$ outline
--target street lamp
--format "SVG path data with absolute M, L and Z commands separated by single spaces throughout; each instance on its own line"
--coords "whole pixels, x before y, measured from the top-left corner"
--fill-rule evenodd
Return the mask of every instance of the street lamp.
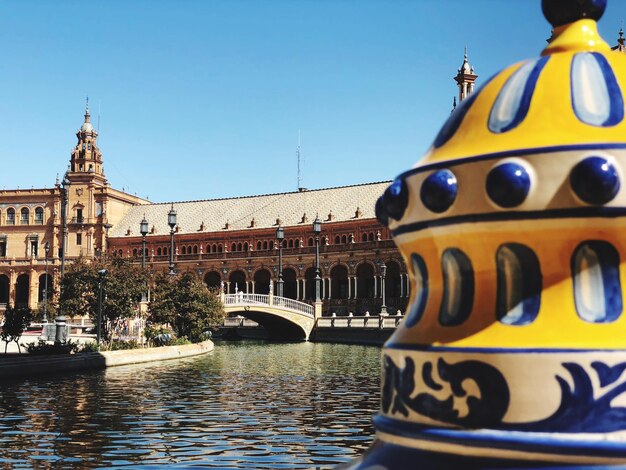
M 146 236 L 148 233 L 148 221 L 146 220 L 145 215 L 140 223 L 140 232 L 142 236 L 142 262 L 141 266 L 143 275 L 145 273 L 146 251 Z M 146 293 L 144 288 L 142 295 L 142 302 L 146 302 Z
M 387 266 L 382 260 L 379 266 L 381 275 L 382 304 L 381 307 L 381 315 L 387 315 L 386 296 L 386 274 Z
M 67 208 L 68 194 L 70 182 L 68 178 L 67 171 L 63 178 L 61 185 L 61 196 L 62 200 L 61 207 L 62 231 L 61 256 L 61 280 L 64 276 L 65 264 L 65 259 L 67 240 Z
M 103 226 L 105 230 L 105 259 L 108 259 L 109 243 L 109 231 L 112 226 L 111 224 L 107 222 Z
M 280 225 L 276 230 L 276 239 L 278 240 L 279 250 L 279 261 L 278 282 L 278 286 L 277 293 L 278 297 L 283 297 L 283 288 L 284 284 L 282 266 L 282 257 L 283 241 L 285 237 L 284 228 Z
M 174 208 L 172 203 L 170 211 L 168 213 L 168 224 L 170 228 L 170 254 L 169 275 L 175 275 L 174 266 L 174 230 L 176 226 L 177 222 L 177 214 Z
M 315 257 L 315 302 L 321 302 L 321 281 L 319 261 L 319 235 L 321 232 L 321 222 L 318 215 L 313 223 L 313 231 L 315 235 L 316 256 Z
M 98 287 L 99 291 L 98 296 L 98 304 L 97 327 L 97 343 L 99 346 L 101 337 L 102 313 L 102 304 L 103 300 L 102 297 L 103 285 L 105 278 L 107 274 L 107 269 L 102 269 L 98 271 Z
M 45 263 L 45 269 L 44 292 L 44 303 L 43 320 L 44 324 L 48 322 L 47 317 L 47 312 L 48 290 L 48 259 L 50 248 L 49 242 L 44 243 Z

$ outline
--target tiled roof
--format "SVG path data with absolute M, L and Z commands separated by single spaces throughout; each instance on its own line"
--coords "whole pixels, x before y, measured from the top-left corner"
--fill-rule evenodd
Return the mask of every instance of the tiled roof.
M 178 233 L 198 233 L 202 223 L 204 232 L 218 232 L 256 228 L 276 228 L 278 218 L 283 226 L 298 226 L 312 223 L 318 213 L 322 223 L 375 218 L 374 206 L 377 199 L 391 182 L 387 181 L 357 185 L 295 192 L 211 200 L 173 202 L 174 208 L 177 213 Z M 129 228 L 131 236 L 139 236 L 139 226 L 144 214 L 155 235 L 169 234 L 167 215 L 172 203 L 153 204 L 133 206 L 111 230 L 109 236 L 114 237 L 125 237 Z M 328 219 L 332 212 L 332 220 Z M 306 214 L 306 222 L 302 220 Z

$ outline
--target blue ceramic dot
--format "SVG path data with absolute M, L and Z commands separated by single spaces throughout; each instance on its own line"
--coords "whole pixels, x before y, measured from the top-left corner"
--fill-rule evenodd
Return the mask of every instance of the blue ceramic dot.
M 545 18 L 555 27 L 570 23 L 582 19 L 590 19 L 599 20 L 602 16 L 606 8 L 607 0 L 542 0 L 542 8 Z
M 573 190 L 580 199 L 590 204 L 605 204 L 612 200 L 617 194 L 620 188 L 620 180 L 615 166 L 606 159 L 598 156 L 593 156 L 584 159 L 575 166 L 570 175 L 570 183 Z
M 403 179 L 397 178 L 385 191 L 382 197 L 382 204 L 388 217 L 391 217 L 396 220 L 400 220 L 404 213 L 408 204 L 408 189 L 406 183 Z
M 388 216 L 384 208 L 383 201 L 383 196 L 382 196 L 377 199 L 375 206 L 375 214 L 377 219 L 382 225 L 387 226 L 389 221 Z
M 444 212 L 452 205 L 456 198 L 458 190 L 457 181 L 455 175 L 449 170 L 445 169 L 436 171 L 427 177 L 422 184 L 420 192 L 420 197 L 424 205 L 433 212 L 440 213 Z
M 529 192 L 531 185 L 530 176 L 525 168 L 521 165 L 517 163 L 509 162 L 497 166 L 490 171 L 487 177 L 486 184 L 486 190 L 491 200 L 501 207 L 510 208 L 520 205 L 526 198 Z

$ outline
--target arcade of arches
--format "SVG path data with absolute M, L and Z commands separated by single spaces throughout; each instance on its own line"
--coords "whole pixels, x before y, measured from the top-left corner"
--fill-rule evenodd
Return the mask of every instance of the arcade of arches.
M 363 314 L 367 311 L 373 314 L 379 312 L 382 304 L 382 275 L 378 266 L 368 261 L 364 261 L 352 267 L 338 263 L 326 269 L 321 268 L 320 296 L 324 303 L 325 314 L 335 313 L 340 314 L 348 313 Z M 267 268 L 260 268 L 255 271 L 238 269 L 231 271 L 225 269 L 221 272 L 214 270 L 203 272 L 203 280 L 209 288 L 219 289 L 222 285 L 226 293 L 232 294 L 239 291 L 246 293 L 268 294 L 270 283 L 273 283 L 274 293 L 277 293 L 278 274 Z M 387 267 L 385 279 L 385 302 L 390 313 L 394 313 L 398 310 L 404 311 L 409 295 L 409 282 L 401 261 L 391 259 L 384 261 Z M 302 301 L 315 301 L 315 267 L 303 269 L 287 265 L 283 269 L 283 289 L 284 297 Z
M 0 274 L 0 308 L 4 309 L 8 303 L 18 306 L 27 306 L 35 309 L 46 298 L 50 300 L 54 297 L 55 291 L 54 277 L 50 274 L 40 274 L 35 271 L 29 273 L 17 273 L 13 272 L 8 275 L 4 274 Z

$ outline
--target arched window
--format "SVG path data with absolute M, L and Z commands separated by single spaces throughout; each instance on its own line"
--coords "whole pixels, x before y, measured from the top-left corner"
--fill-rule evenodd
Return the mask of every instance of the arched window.
M 15 209 L 11 208 L 8 208 L 6 212 L 6 221 L 8 225 L 14 225 L 15 223 Z
M 339 235 L 335 236 L 334 242 L 335 244 L 339 244 L 341 243 L 341 239 Z
M 207 287 L 210 288 L 219 288 L 221 284 L 221 277 L 219 273 L 215 271 L 210 271 L 205 274 L 204 281 Z
M 295 248 L 299 248 L 300 246 L 300 239 L 296 239 L 294 244 Z
M 416 254 L 411 254 L 411 267 L 413 274 L 415 290 L 416 294 L 406 319 L 406 326 L 411 327 L 416 325 L 422 317 L 426 306 L 429 291 L 428 280 L 428 273 L 426 265 L 422 257 Z
M 218 252 L 221 253 L 223 252 L 223 248 L 222 244 L 218 244 Z
M 400 265 L 392 260 L 387 262 L 385 289 L 387 298 L 401 298 L 401 282 Z
M 331 279 L 331 294 L 332 298 L 339 299 L 347 299 L 349 294 L 348 277 L 348 272 L 345 266 L 337 265 L 332 268 L 330 273 Z
M 374 298 L 375 294 L 375 288 L 374 271 L 372 265 L 368 263 L 361 263 L 357 268 L 356 275 L 357 273 L 357 298 L 361 299 L 366 298 Z
M 253 277 L 255 284 L 255 293 L 260 294 L 269 294 L 269 288 L 271 280 L 271 275 L 269 271 L 265 269 L 260 269 L 254 273 L 254 277 Z
M 229 277 L 230 287 L 230 294 L 235 294 L 235 287 L 239 291 L 246 293 L 247 289 L 246 277 L 244 272 L 240 270 L 236 270 L 231 273 Z
M 442 256 L 442 268 L 444 281 L 443 290 L 443 297 L 439 315 L 439 322 L 445 326 L 454 326 L 459 325 L 465 321 L 469 316 L 473 308 L 474 292 L 474 274 L 471 262 L 465 253 L 456 248 L 450 248 L 445 251 Z
M 285 238 L 282 242 L 282 244 L 283 248 L 287 248 L 288 246 L 288 242 Z
M 237 249 L 238 251 L 242 251 L 243 247 L 242 243 L 238 243 L 237 245 Z
M 259 251 L 262 249 L 262 245 L 263 246 L 261 241 L 258 241 L 257 244 L 257 251 Z
M 328 241 L 327 237 L 323 236 L 320 241 L 321 245 L 328 245 Z
M 267 250 L 268 248 L 268 243 L 269 242 L 265 241 L 263 243 L 263 250 Z
M 157 256 L 161 256 L 162 254 L 162 249 L 163 248 L 159 247 L 157 249 Z
M 347 242 L 347 237 L 346 235 L 342 235 L 341 239 L 341 243 L 346 244 Z
M 248 249 L 249 247 L 247 242 L 246 241 L 243 245 L 243 251 L 248 251 Z
M 28 208 L 25 207 L 21 209 L 20 214 L 20 223 L 23 225 L 28 225 L 29 223 L 29 217 L 30 213 Z
M 607 323 L 615 321 L 622 314 L 623 305 L 619 272 L 620 259 L 618 251 L 608 242 L 597 240 L 592 240 L 581 243 L 574 252 L 571 262 L 575 301 L 575 305 L 578 316 L 585 321 L 593 323 Z
M 365 233 L 362 234 L 362 240 L 360 241 L 364 242 L 367 242 L 367 234 Z
M 308 246 L 310 247 L 314 246 L 314 241 L 313 237 L 310 237 L 308 240 Z
M 270 250 L 274 250 L 275 248 L 275 243 L 274 241 L 270 241 L 269 244 L 269 248 Z
M 236 243 L 232 243 L 231 247 L 231 251 L 234 252 L 236 251 L 237 247 Z
M 133 250 L 133 257 L 137 257 L 138 255 L 138 251 L 135 247 Z
M 497 317 L 500 322 L 511 325 L 525 325 L 533 322 L 539 311 L 542 286 L 542 276 L 538 259 L 533 250 L 524 245 L 513 243 L 500 246 L 496 254 L 497 272 L 497 285 L 496 308 Z
M 34 220 L 35 224 L 39 224 L 39 225 L 43 224 L 44 218 L 44 211 L 42 207 L 37 207 L 35 210 L 35 216 Z
M 374 233 L 372 232 L 370 232 L 368 236 L 368 241 L 374 241 Z
M 289 240 L 288 242 L 288 246 L 289 248 L 293 248 L 294 246 L 294 242 L 293 240 Z
M 199 246 L 195 245 L 193 247 L 193 254 L 197 254 L 198 252 L 198 247 Z
M 168 247 L 163 247 L 163 251 L 162 252 L 164 256 L 168 255 Z

